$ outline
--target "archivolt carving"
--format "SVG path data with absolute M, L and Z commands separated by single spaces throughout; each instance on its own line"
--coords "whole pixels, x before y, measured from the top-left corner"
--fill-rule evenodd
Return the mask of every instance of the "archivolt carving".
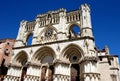
M 57 29 L 55 27 L 49 26 L 45 28 L 44 28 L 42 32 L 40 33 L 38 38 L 40 38 L 38 40 L 42 42 L 49 42 L 57 40 Z
M 14 56 L 13 63 L 21 66 L 24 66 L 28 60 L 28 56 L 26 52 L 24 51 L 19 52 L 15 57 Z
M 82 49 L 78 46 L 74 44 L 71 44 L 66 47 L 64 49 L 62 53 L 63 53 L 62 58 L 65 58 L 71 62 L 79 62 L 82 57 L 83 57 L 83 53 Z
M 35 54 L 33 56 L 32 61 L 36 63 L 48 63 L 46 62 L 51 63 L 52 63 L 55 57 L 55 53 L 52 48 L 48 47 L 43 47 L 41 48 L 35 52 Z

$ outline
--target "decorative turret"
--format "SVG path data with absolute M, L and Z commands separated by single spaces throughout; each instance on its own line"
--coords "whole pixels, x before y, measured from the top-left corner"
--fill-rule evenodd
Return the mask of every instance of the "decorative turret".
M 20 22 L 20 25 L 18 33 L 16 40 L 17 40 L 15 44 L 15 47 L 18 46 L 16 47 L 20 46 L 24 46 L 25 40 L 24 33 L 25 35 L 25 27 L 27 23 L 27 21 L 24 21 L 24 20 Z
M 92 32 L 91 19 L 90 14 L 90 10 L 89 5 L 85 4 L 83 4 L 83 6 L 82 4 L 80 8 L 81 12 L 81 26 L 82 30 L 81 28 L 82 32 L 82 37 L 86 36 L 93 37 Z

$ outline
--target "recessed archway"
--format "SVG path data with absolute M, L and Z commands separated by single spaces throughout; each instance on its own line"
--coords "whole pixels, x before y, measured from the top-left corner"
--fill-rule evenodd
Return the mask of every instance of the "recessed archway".
M 20 65 L 21 67 L 21 77 L 20 81 L 24 81 L 24 76 L 25 76 L 27 72 L 27 68 L 26 64 L 28 60 L 28 56 L 26 52 L 24 51 L 22 51 L 18 53 L 16 57 L 15 55 L 14 61 L 13 59 L 14 64 Z
M 80 69 L 79 64 L 72 64 L 71 67 L 71 81 L 80 81 Z
M 46 46 L 42 47 L 41 48 L 37 50 L 33 56 L 32 61 L 33 61 L 37 63 L 43 63 L 41 64 L 48 63 L 52 63 L 55 57 L 56 57 L 55 54 L 54 50 L 50 47 Z
M 72 39 L 79 37 L 80 37 L 81 32 L 80 28 L 81 29 L 79 24 L 77 23 L 71 23 L 68 27 L 69 38 Z
M 64 48 L 63 53 L 63 57 L 62 58 L 66 59 L 70 64 L 70 75 L 71 77 L 70 76 L 71 81 L 80 81 L 80 75 L 79 77 L 80 73 L 80 61 L 83 56 L 83 51 L 78 45 L 74 44 L 70 44 Z
M 41 76 L 41 81 L 45 81 L 45 77 L 49 77 L 47 78 L 48 80 L 46 81 L 53 81 L 54 68 L 53 65 L 54 58 L 56 57 L 55 54 L 54 50 L 50 47 L 46 46 L 44 47 L 42 47 L 38 50 L 36 52 L 33 56 L 32 60 L 36 63 L 40 63 L 42 67 L 41 66 L 41 71 L 40 78 Z
M 62 54 L 62 58 L 63 58 L 70 62 L 71 63 L 78 63 L 83 56 L 83 51 L 78 45 L 74 44 L 70 44 L 64 48 L 62 52 L 63 56 Z
M 24 51 L 19 52 L 14 58 L 13 61 L 16 65 L 17 64 L 21 66 L 24 66 L 26 63 L 28 59 L 28 56 L 26 52 Z

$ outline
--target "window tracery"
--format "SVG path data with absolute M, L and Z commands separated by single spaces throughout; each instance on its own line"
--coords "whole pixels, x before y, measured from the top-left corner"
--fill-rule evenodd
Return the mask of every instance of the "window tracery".
M 38 41 L 39 40 L 41 42 L 51 42 L 57 40 L 57 32 L 55 28 L 51 26 L 47 26 L 49 27 L 44 28 L 42 32 L 40 33 Z
M 45 31 L 45 37 L 49 37 L 52 36 L 53 32 L 53 30 L 51 29 L 49 29 Z

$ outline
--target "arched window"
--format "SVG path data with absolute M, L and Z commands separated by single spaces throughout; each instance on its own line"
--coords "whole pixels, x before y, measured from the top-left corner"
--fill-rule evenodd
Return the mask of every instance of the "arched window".
M 27 46 L 31 45 L 32 43 L 33 34 L 29 34 L 31 35 L 28 35 L 26 43 Z
M 69 38 L 78 38 L 76 37 L 80 36 L 80 27 L 76 25 L 73 25 L 70 27 L 69 34 L 70 35 Z

